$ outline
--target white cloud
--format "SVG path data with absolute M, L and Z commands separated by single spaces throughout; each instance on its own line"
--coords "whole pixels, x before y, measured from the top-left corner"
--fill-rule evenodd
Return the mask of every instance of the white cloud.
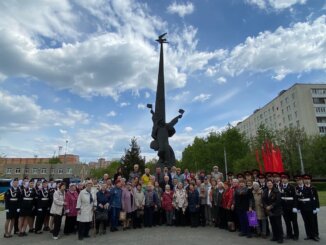
M 225 84 L 227 81 L 228 80 L 224 77 L 219 77 L 217 80 L 218 84 Z
M 69 132 L 67 130 L 59 129 L 59 131 L 61 134 L 65 135 Z
M 146 109 L 146 105 L 141 103 L 137 105 L 138 110 L 139 109 L 143 109 L 142 110 Z
M 110 117 L 115 117 L 117 115 L 115 111 L 109 111 L 111 112 L 107 113 L 107 116 Z
M 193 128 L 189 126 L 188 126 L 184 128 L 184 131 L 187 132 L 192 132 L 193 130 Z
M 261 33 L 256 37 L 248 37 L 245 42 L 238 45 L 231 50 L 227 58 L 215 67 L 220 74 L 226 74 L 232 76 L 237 76 L 244 72 L 252 72 L 257 73 L 270 71 L 274 72 L 273 78 L 281 80 L 289 74 L 296 73 L 308 72 L 312 70 L 326 70 L 326 46 L 324 45 L 326 41 L 326 16 L 324 15 L 311 22 L 299 22 L 288 28 L 279 27 L 275 32 L 266 31 Z
M 130 105 L 130 103 L 128 102 L 121 102 L 120 105 L 120 107 L 125 107 Z
M 9 93 L 5 91 L 0 91 L 0 115 L 2 115 L 0 118 L 0 131 L 25 131 L 47 127 L 55 125 L 56 126 L 62 126 L 73 127 L 77 124 L 84 124 L 84 125 L 89 123 L 89 115 L 86 113 L 78 110 L 74 110 L 69 108 L 64 109 L 63 112 L 56 111 L 51 109 L 45 109 L 38 105 L 36 97 L 28 97 L 24 95 L 14 95 Z
M 5 17 L 0 19 L 0 53 L 0 78 L 25 76 L 44 82 L 60 90 L 68 90 L 73 93 L 86 97 L 97 96 L 110 96 L 117 101 L 120 93 L 127 90 L 136 91 L 146 88 L 156 90 L 156 79 L 158 60 L 158 46 L 152 41 L 157 38 L 155 34 L 167 28 L 167 24 L 158 17 L 151 15 L 147 7 L 134 1 L 121 1 L 113 0 L 108 3 L 99 1 L 85 1 L 81 0 L 73 4 L 69 1 L 51 1 L 51 4 L 38 4 L 27 1 L 22 4 L 8 4 L 4 2 L 0 2 L 0 15 Z M 196 35 L 197 31 L 194 27 L 185 25 L 183 29 L 175 27 L 169 33 L 168 39 L 172 44 L 166 50 L 165 68 L 166 88 L 171 89 L 184 87 L 189 73 L 196 71 L 206 70 L 209 61 L 223 57 L 224 51 L 201 52 L 196 50 L 197 42 Z M 84 29 L 91 30 L 91 26 L 96 30 L 92 33 L 87 33 Z
M 150 97 L 150 93 L 149 92 L 145 92 L 145 96 L 144 94 L 145 98 L 149 98 Z
M 193 13 L 194 9 L 194 5 L 190 2 L 188 2 L 184 4 L 178 4 L 175 2 L 173 2 L 173 3 L 169 5 L 167 9 L 168 13 L 174 14 L 178 14 L 181 17 L 185 17 L 183 16 L 188 15 L 192 13 Z
M 193 100 L 195 102 L 199 101 L 200 102 L 204 102 L 208 100 L 209 100 L 209 99 L 211 96 L 211 94 L 203 94 L 203 93 L 199 95 L 194 97 Z
M 301 4 L 302 5 L 306 3 L 308 1 L 306 0 L 246 0 L 247 3 L 253 5 L 255 5 L 261 9 L 268 9 L 281 10 L 289 8 L 297 4 Z
M 215 100 L 212 100 L 211 104 L 210 102 L 210 107 L 215 107 L 223 104 L 235 96 L 240 92 L 240 90 L 239 88 L 235 88 L 231 90 L 226 92 L 221 96 L 217 96 Z

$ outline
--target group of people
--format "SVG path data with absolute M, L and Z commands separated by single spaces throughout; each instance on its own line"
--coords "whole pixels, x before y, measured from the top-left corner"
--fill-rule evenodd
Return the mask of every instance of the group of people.
M 118 231 L 120 226 L 124 230 L 163 225 L 172 226 L 190 226 L 194 228 L 200 226 L 213 226 L 233 232 L 238 231 L 240 236 L 266 238 L 270 236 L 272 241 L 283 243 L 283 238 L 299 240 L 298 213 L 302 214 L 307 240 L 319 241 L 318 223 L 317 216 L 319 209 L 318 191 L 311 184 L 311 175 L 294 175 L 295 183 L 289 183 L 291 177 L 285 173 L 261 173 L 257 170 L 249 171 L 235 175 L 230 172 L 224 177 L 216 165 L 210 173 L 203 171 L 192 173 L 185 169 L 182 173 L 180 168 L 173 167 L 169 169 L 156 168 L 155 173 L 151 173 L 147 167 L 142 175 L 137 164 L 127 177 L 120 167 L 111 179 L 106 173 L 101 180 L 89 179 L 82 183 L 68 185 L 64 182 L 57 184 L 52 181 L 48 182 L 36 183 L 25 178 L 19 187 L 18 179 L 14 179 L 11 187 L 5 194 L 6 223 L 4 238 L 11 238 L 13 231 L 20 236 L 27 236 L 27 230 L 31 233 L 40 234 L 44 231 L 50 231 L 54 239 L 58 239 L 63 216 L 65 217 L 63 234 L 67 235 L 73 233 L 77 233 L 80 240 L 89 237 L 89 230 L 93 225 L 95 234 L 105 234 L 108 226 L 111 232 Z M 282 216 L 286 225 L 285 234 L 282 225 Z

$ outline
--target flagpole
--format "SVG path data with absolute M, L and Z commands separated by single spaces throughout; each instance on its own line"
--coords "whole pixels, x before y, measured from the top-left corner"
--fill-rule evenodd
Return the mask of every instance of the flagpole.
M 226 150 L 224 146 L 224 155 L 225 169 L 225 175 L 226 177 L 228 172 L 227 167 L 227 163 Z

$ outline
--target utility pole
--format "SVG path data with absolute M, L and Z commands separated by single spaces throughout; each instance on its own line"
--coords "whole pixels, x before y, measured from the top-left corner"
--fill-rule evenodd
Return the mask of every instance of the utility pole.
M 227 177 L 227 171 L 228 173 L 227 166 L 227 160 L 226 149 L 224 146 L 224 155 L 225 169 L 225 177 Z
M 300 143 L 296 144 L 298 145 L 298 149 L 300 161 L 301 169 L 301 174 L 303 175 L 305 173 L 304 168 L 304 163 L 303 162 L 301 148 Z

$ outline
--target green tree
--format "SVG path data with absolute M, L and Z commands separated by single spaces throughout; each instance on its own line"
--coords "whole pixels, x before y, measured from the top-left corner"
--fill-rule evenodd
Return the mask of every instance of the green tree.
M 133 170 L 133 166 L 136 164 L 140 165 L 139 166 L 139 168 L 142 173 L 144 172 L 145 164 L 145 159 L 139 154 L 141 153 L 140 148 L 138 145 L 136 137 L 131 139 L 130 147 L 129 149 L 125 149 L 125 155 L 121 158 L 123 169 L 124 174 L 128 179 L 129 173 Z
M 62 163 L 59 157 L 53 157 L 49 160 L 49 164 L 58 164 Z

